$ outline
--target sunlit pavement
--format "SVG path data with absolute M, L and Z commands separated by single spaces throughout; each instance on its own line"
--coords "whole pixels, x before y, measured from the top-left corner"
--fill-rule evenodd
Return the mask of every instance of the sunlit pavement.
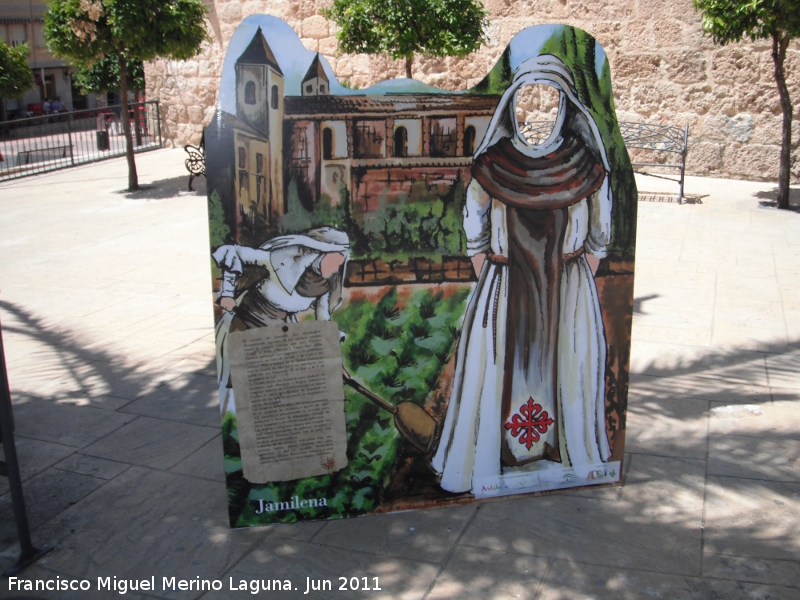
M 142 192 L 125 194 L 126 164 L 122 158 L 0 185 L 0 312 L 15 415 L 17 445 L 34 542 L 57 548 L 20 576 L 26 579 L 88 579 L 94 592 L 9 592 L 7 580 L 0 580 L 0 597 L 107 598 L 120 594 L 96 591 L 98 577 L 156 580 L 156 591 L 126 593 L 125 598 L 246 598 L 253 594 L 229 589 L 231 580 L 291 580 L 297 592 L 264 592 L 258 597 L 452 599 L 800 598 L 800 215 L 759 206 L 774 196 L 774 184 L 689 178 L 686 192 L 703 198 L 695 204 L 639 202 L 634 326 L 624 485 L 507 501 L 359 519 L 229 531 L 214 380 L 210 278 L 204 181 L 196 180 L 197 193 L 188 193 L 183 151 L 161 150 L 137 156 Z M 0 481 L 0 569 L 13 565 L 19 553 L 6 480 Z M 219 592 L 166 592 L 161 578 L 222 580 Z M 380 591 L 337 592 L 340 577 L 379 577 Z M 673 193 L 675 186 L 659 180 L 639 179 L 641 190 Z M 330 580 L 335 591 L 304 594 L 308 580 Z

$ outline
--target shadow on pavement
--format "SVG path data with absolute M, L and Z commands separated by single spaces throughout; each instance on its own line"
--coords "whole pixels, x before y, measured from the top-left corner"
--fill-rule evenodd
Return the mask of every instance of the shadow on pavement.
M 154 371 L 105 349 L 86 348 L 79 333 L 52 327 L 15 304 L 0 302 L 8 317 L 3 329 L 47 346 L 55 358 L 38 364 L 34 356 L 9 368 L 13 386 L 14 368 L 34 369 L 42 378 L 41 392 L 13 395 L 19 445 L 40 451 L 21 455 L 27 503 L 36 544 L 56 544 L 56 550 L 27 575 L 139 578 L 166 575 L 193 578 L 227 578 L 289 578 L 304 589 L 306 577 L 336 580 L 338 576 L 380 576 L 385 595 L 436 598 L 540 597 L 533 592 L 547 588 L 547 599 L 575 598 L 578 592 L 597 598 L 638 598 L 646 588 L 653 597 L 746 597 L 769 583 L 774 594 L 796 594 L 800 483 L 790 461 L 800 456 L 797 416 L 780 413 L 800 400 L 800 393 L 765 386 L 766 356 L 789 369 L 798 359 L 782 344 L 757 352 L 741 349 L 711 351 L 707 356 L 669 369 L 652 366 L 631 378 L 625 486 L 580 490 L 448 509 L 385 515 L 349 521 L 229 531 L 225 506 L 212 364 L 192 373 Z M 17 551 L 8 493 L 0 497 L 0 570 L 13 563 Z M 239 591 L 204 595 L 208 598 L 238 597 Z M 186 184 L 182 176 L 164 184 Z

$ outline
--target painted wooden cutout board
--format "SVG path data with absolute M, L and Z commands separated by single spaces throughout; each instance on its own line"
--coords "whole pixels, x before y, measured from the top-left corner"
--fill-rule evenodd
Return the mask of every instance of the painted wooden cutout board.
M 616 121 L 607 55 L 590 35 L 568 26 L 542 25 L 519 32 L 482 82 L 463 93 L 446 92 L 409 79 L 390 80 L 361 91 L 340 84 L 324 57 L 305 48 L 287 23 L 270 16 L 252 16 L 241 23 L 227 47 L 216 119 L 205 130 L 219 393 L 231 527 L 357 516 L 621 481 L 633 296 L 636 190 L 632 170 Z

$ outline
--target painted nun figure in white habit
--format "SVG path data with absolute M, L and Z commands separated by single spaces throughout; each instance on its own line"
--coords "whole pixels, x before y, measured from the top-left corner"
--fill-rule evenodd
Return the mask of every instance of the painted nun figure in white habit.
M 611 236 L 611 198 L 608 157 L 595 122 L 576 94 L 572 72 L 555 56 L 544 55 L 521 62 L 500 102 L 474 160 L 463 214 L 469 254 L 480 273 L 465 314 L 452 392 L 432 466 L 441 476 L 441 488 L 451 492 L 479 491 L 503 474 L 597 465 L 611 456 L 605 425 L 604 384 L 606 345 L 598 294 L 587 253 L 602 259 Z M 516 97 L 522 86 L 541 83 L 559 90 L 559 112 L 551 135 L 539 144 L 532 144 L 520 132 L 515 115 Z
M 341 303 L 343 279 L 350 248 L 349 239 L 346 233 L 330 227 L 323 227 L 296 234 L 280 236 L 271 239 L 258 248 L 235 245 L 220 246 L 212 255 L 223 274 L 218 300 L 225 313 L 215 326 L 218 375 L 221 411 L 236 412 L 231 385 L 227 343 L 229 333 L 259 327 L 297 321 L 297 313 L 314 308 L 317 320 L 331 320 L 331 312 Z M 262 268 L 264 276 L 247 290 L 236 296 L 236 282 L 248 266 Z

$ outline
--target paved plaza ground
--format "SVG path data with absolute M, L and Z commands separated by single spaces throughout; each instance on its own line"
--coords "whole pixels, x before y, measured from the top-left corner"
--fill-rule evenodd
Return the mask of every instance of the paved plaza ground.
M 800 215 L 759 206 L 775 197 L 773 184 L 688 178 L 687 192 L 703 199 L 695 204 L 639 202 L 632 371 L 623 485 L 435 510 L 335 521 L 231 531 L 228 526 L 215 380 L 205 188 L 189 194 L 182 150 L 159 150 L 137 156 L 142 192 L 125 194 L 126 164 L 120 159 L 0 184 L 0 309 L 26 499 L 35 543 L 56 549 L 21 575 L 27 579 L 90 579 L 95 590 L 97 577 L 157 578 L 156 591 L 127 593 L 122 598 L 215 598 L 528 599 L 800 599 Z M 0 479 L 0 570 L 12 565 L 18 553 L 7 482 Z M 305 593 L 306 578 L 331 580 L 337 589 L 340 577 L 379 577 L 381 591 Z M 160 590 L 162 577 L 222 579 L 223 592 L 165 592 Z M 229 590 L 229 580 L 291 579 L 298 591 L 252 593 Z M 108 592 L 9 592 L 7 580 L 0 580 L 0 598 L 112 598 Z M 641 190 L 674 191 L 667 182 L 640 179 Z

